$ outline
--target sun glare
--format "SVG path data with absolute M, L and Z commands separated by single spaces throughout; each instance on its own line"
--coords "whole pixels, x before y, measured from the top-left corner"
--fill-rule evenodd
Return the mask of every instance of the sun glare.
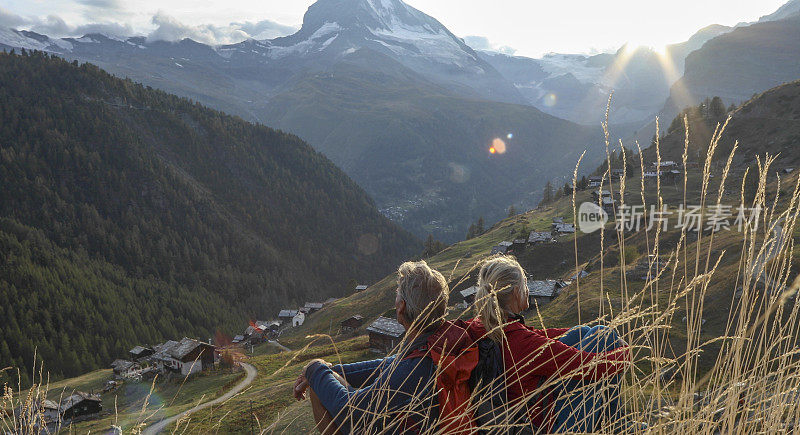
M 492 142 L 489 149 L 489 153 L 492 154 L 504 154 L 506 151 L 506 144 L 503 140 L 499 138 L 495 138 Z

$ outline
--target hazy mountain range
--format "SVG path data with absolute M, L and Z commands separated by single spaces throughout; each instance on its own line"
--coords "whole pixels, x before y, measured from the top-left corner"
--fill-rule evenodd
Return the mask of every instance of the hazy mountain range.
M 663 55 L 643 47 L 623 47 L 615 53 L 592 55 L 552 54 L 536 59 L 473 50 L 438 21 L 398 0 L 320 0 L 308 9 L 301 29 L 292 35 L 268 40 L 249 40 L 230 45 L 210 46 L 187 39 L 177 42 L 151 41 L 144 37 L 123 38 L 92 33 L 81 38 L 52 39 L 44 35 L 7 29 L 0 31 L 0 46 L 39 49 L 98 65 L 112 73 L 203 102 L 221 110 L 297 134 L 340 166 L 373 197 L 384 214 L 421 236 L 429 232 L 450 242 L 462 237 L 467 226 L 479 216 L 497 220 L 511 203 L 523 208 L 534 206 L 546 181 L 569 173 L 582 150 L 589 149 L 584 163 L 591 168 L 604 153 L 598 125 L 604 114 L 609 92 L 615 91 L 611 120 L 620 136 L 643 128 L 657 113 L 669 119 L 677 113 L 676 85 L 690 90 L 689 104 L 717 94 L 729 104 L 800 75 L 793 51 L 800 43 L 794 32 L 799 0 L 792 1 L 754 25 L 744 23 L 733 28 L 716 25 L 705 27 L 687 41 L 669 46 Z M 489 143 L 497 137 L 508 141 L 505 155 L 489 155 Z M 732 65 L 718 81 L 723 58 Z M 771 50 L 757 50 L 764 43 L 770 44 Z

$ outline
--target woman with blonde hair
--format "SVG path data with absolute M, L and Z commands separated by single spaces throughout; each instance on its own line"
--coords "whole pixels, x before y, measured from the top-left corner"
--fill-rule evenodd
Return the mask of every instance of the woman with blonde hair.
M 603 419 L 614 418 L 617 409 L 618 377 L 630 360 L 630 351 L 611 328 L 581 326 L 572 328 L 539 330 L 526 326 L 520 313 L 529 308 L 527 278 L 523 269 L 513 257 L 499 255 L 481 261 L 475 303 L 477 317 L 467 324 L 472 339 L 489 338 L 501 348 L 506 386 L 506 393 L 510 406 L 525 410 L 533 432 L 590 432 L 597 430 Z M 584 388 L 576 395 L 574 390 L 598 381 L 606 384 L 592 388 Z

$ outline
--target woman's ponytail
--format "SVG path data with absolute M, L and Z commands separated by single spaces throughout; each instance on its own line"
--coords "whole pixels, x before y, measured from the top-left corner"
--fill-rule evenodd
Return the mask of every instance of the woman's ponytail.
M 527 288 L 524 270 L 514 258 L 505 256 L 494 256 L 483 261 L 479 271 L 475 304 L 477 312 L 477 316 L 482 322 L 489 338 L 498 343 L 502 342 L 503 334 L 502 327 L 505 322 L 506 315 L 510 312 L 509 305 L 515 292 L 525 292 Z M 526 293 L 523 297 L 527 297 Z

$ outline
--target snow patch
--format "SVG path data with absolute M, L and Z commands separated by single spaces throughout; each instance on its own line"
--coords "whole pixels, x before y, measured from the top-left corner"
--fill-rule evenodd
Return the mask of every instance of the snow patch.
M 580 82 L 586 84 L 600 82 L 604 74 L 604 67 L 593 67 L 587 66 L 588 57 L 582 55 L 550 53 L 538 60 L 543 70 L 548 73 L 552 77 L 560 76 L 569 73 L 573 75 Z

